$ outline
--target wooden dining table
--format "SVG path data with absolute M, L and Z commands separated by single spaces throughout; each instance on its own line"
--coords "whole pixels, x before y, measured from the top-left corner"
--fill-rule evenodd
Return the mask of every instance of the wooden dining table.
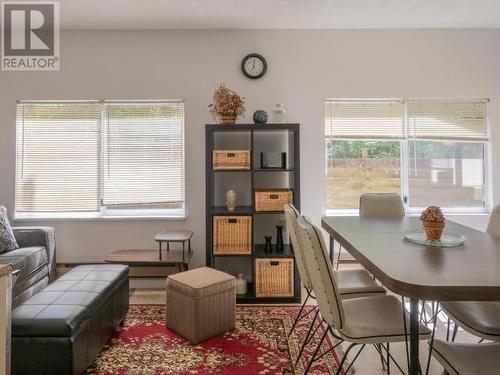
M 466 239 L 464 246 L 448 248 L 420 245 L 408 242 L 404 238 L 404 233 L 421 229 L 421 223 L 417 217 L 405 217 L 401 219 L 369 219 L 356 216 L 324 216 L 322 220 L 322 228 L 330 235 L 330 257 L 333 262 L 335 240 L 387 288 L 396 294 L 410 298 L 410 375 L 419 374 L 419 339 L 418 335 L 419 317 L 419 301 L 489 301 L 500 300 L 500 239 L 491 235 L 451 221 L 446 222 L 445 232 L 451 234 L 464 235 Z

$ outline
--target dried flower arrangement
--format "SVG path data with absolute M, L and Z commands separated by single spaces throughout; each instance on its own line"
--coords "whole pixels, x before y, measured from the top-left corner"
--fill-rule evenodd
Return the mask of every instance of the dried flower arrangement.
M 244 100 L 245 98 L 240 96 L 230 89 L 226 88 L 225 84 L 221 84 L 218 89 L 215 90 L 213 97 L 213 103 L 208 106 L 211 114 L 218 123 L 225 124 L 234 124 L 238 117 L 244 115 L 245 111 Z
M 440 207 L 436 206 L 429 206 L 421 213 L 420 220 L 421 220 L 428 240 L 435 241 L 440 241 L 445 225 L 445 219 Z

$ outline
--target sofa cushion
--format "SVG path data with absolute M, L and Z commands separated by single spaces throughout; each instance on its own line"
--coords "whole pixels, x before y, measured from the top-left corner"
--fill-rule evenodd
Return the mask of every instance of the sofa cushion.
M 16 239 L 11 228 L 7 213 L 7 209 L 3 206 L 0 206 L 0 254 L 6 252 L 17 249 L 19 247 L 17 243 Z
M 47 255 L 44 247 L 36 246 L 32 247 L 27 247 L 16 249 L 0 255 L 0 263 L 5 264 L 10 263 L 14 270 L 20 270 L 16 283 L 19 283 L 28 278 L 39 270 L 45 268 L 48 276 L 48 264 Z

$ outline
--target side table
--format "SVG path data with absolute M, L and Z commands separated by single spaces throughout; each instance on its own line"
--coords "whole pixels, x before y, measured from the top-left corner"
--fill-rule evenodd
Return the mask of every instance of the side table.
M 167 230 L 159 233 L 155 236 L 155 240 L 159 245 L 159 260 L 162 261 L 162 243 L 166 242 L 167 246 L 167 252 L 171 251 L 170 250 L 170 243 L 182 243 L 182 260 L 185 261 L 185 248 L 187 243 L 188 248 L 188 252 L 190 255 L 192 251 L 191 246 L 191 239 L 193 235 L 193 231 L 184 231 L 180 230 L 180 231 Z

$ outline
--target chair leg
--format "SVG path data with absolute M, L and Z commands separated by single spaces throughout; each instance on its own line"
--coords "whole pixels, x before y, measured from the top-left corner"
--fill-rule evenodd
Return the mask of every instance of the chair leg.
M 310 359 L 308 364 L 304 372 L 304 375 L 308 373 L 323 343 L 329 331 L 328 327 L 323 334 L 320 341 L 317 346 L 311 358 Z
M 451 341 L 454 342 L 456 338 L 458 331 L 458 326 L 455 322 L 454 325 L 454 327 L 452 336 Z
M 344 372 L 344 374 L 347 374 L 363 350 L 366 344 L 363 344 L 356 355 L 355 356 L 351 362 L 348 367 Z
M 354 346 L 359 345 L 354 343 L 353 343 L 349 345 L 349 346 L 345 352 L 342 358 L 338 368 L 335 374 L 335 375 L 339 375 L 342 370 L 343 365 L 345 361 L 347 358 L 347 356 L 351 350 Z
M 390 343 L 387 343 L 387 359 L 386 357 L 387 363 L 387 371 L 388 375 L 390 374 Z
M 339 266 L 340 258 L 342 247 L 343 246 L 339 244 L 339 249 L 337 257 L 336 267 L 336 271 L 338 271 Z
M 311 295 L 311 291 L 307 290 L 307 288 L 306 287 L 307 294 L 301 307 L 295 318 L 289 333 L 288 332 L 288 337 L 290 337 L 290 336 L 294 330 L 296 325 L 301 318 L 302 313 L 304 309 L 306 306 L 307 302 Z
M 317 308 L 313 320 L 305 337 L 300 350 L 297 356 L 295 363 L 296 366 L 298 362 L 299 361 L 306 346 L 309 342 L 310 341 L 310 337 L 313 337 L 320 326 L 321 326 L 322 322 L 319 322 L 313 333 L 312 331 L 314 326 L 316 322 L 317 317 L 319 313 L 319 308 Z
M 405 337 L 405 350 L 406 356 L 408 373 L 410 370 L 410 360 L 409 356 L 408 339 L 407 323 L 406 318 L 406 314 L 405 301 L 403 296 L 401 297 L 402 301 L 402 308 L 403 318 Z
M 439 309 L 439 302 L 437 302 L 437 306 L 434 312 L 434 302 L 433 305 L 433 327 L 430 341 L 429 346 L 429 351 L 427 361 L 426 370 L 425 375 L 428 375 L 430 366 L 432 350 L 433 350 L 433 346 L 436 328 L 438 311 Z
M 447 324 L 447 331 L 446 340 L 447 342 L 449 341 L 450 329 L 451 319 L 448 315 Z

